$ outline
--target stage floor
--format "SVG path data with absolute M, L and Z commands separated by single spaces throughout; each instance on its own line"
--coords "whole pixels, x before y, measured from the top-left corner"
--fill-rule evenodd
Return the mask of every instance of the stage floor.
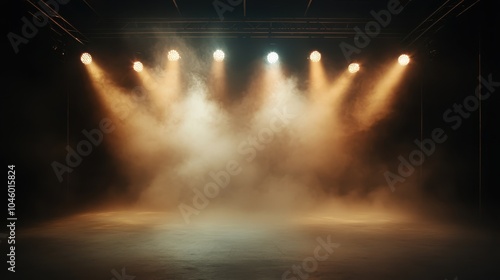
M 243 279 L 253 280 L 268 279 L 426 279 L 500 279 L 500 235 L 498 231 L 438 223 L 411 222 L 379 216 L 364 215 L 342 219 L 326 216 L 307 216 L 263 222 L 256 219 L 208 219 L 187 225 L 160 212 L 119 211 L 84 214 L 53 221 L 17 231 L 16 240 L 16 279 L 70 279 L 75 280 L 104 279 L 109 280 L 226 279 L 230 280 Z

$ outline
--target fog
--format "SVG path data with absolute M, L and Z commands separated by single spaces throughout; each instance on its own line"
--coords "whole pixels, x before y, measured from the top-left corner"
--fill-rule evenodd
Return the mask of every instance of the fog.
M 106 147 L 120 164 L 121 174 L 130 184 L 114 195 L 118 201 L 125 196 L 127 204 L 108 202 L 102 208 L 123 208 L 172 212 L 185 222 L 201 221 L 211 216 L 258 217 L 267 219 L 289 217 L 306 213 L 340 214 L 344 216 L 380 212 L 389 215 L 417 215 L 436 212 L 439 204 L 426 194 L 422 187 L 433 175 L 431 171 L 424 172 L 416 165 L 410 176 L 402 181 L 395 192 L 386 178 L 386 171 L 398 175 L 399 154 L 408 159 L 408 154 L 417 147 L 411 138 L 396 145 L 380 143 L 387 140 L 391 119 L 402 115 L 397 110 L 398 103 L 409 92 L 403 87 L 406 69 L 393 61 L 385 61 L 372 73 L 361 72 L 353 74 L 343 70 L 331 73 L 324 69 L 306 78 L 287 70 L 285 63 L 270 65 L 263 61 L 256 62 L 243 92 L 231 93 L 230 80 L 235 73 L 228 72 L 209 57 L 200 57 L 190 45 L 182 44 L 181 60 L 173 62 L 166 59 L 168 50 L 159 43 L 152 58 L 131 86 L 120 85 L 97 63 L 90 65 L 89 71 L 96 97 L 104 110 L 104 116 L 111 119 L 116 129 L 106 137 Z M 443 153 L 436 153 L 431 156 L 436 161 Z

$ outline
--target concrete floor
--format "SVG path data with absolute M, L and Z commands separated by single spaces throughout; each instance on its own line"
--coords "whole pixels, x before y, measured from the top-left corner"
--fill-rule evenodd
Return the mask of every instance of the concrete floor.
M 91 213 L 70 217 L 34 226 L 17 232 L 16 279 L 87 280 L 92 279 L 123 280 L 212 279 L 244 280 L 283 279 L 439 279 L 500 279 L 500 235 L 498 231 L 461 227 L 453 225 L 413 222 L 376 216 L 360 216 L 342 220 L 327 216 L 307 216 L 263 222 L 252 219 L 210 219 L 188 225 L 174 219 L 163 213 L 153 212 L 124 212 Z M 318 239 L 338 245 L 327 250 Z M 298 266 L 301 272 L 294 271 L 291 266 Z

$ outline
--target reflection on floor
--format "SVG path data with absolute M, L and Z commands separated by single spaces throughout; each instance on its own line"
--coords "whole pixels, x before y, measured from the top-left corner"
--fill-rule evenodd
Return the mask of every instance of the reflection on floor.
M 500 270 L 497 264 L 500 259 L 499 232 L 441 224 L 414 222 L 374 215 L 359 216 L 340 219 L 329 216 L 308 216 L 264 222 L 250 218 L 241 220 L 227 219 L 210 219 L 206 222 L 186 225 L 163 212 L 115 212 L 89 213 L 59 220 L 22 230 L 17 233 L 16 272 L 17 279 L 83 279 L 147 280 L 174 279 L 246 279 L 250 280 L 275 279 L 456 279 L 500 279 Z

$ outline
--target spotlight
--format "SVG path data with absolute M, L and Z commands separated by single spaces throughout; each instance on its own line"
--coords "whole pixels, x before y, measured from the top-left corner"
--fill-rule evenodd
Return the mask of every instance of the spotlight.
M 219 62 L 223 61 L 225 57 L 225 53 L 221 50 L 216 50 L 213 55 L 214 60 Z
M 139 61 L 137 61 L 133 63 L 133 68 L 136 72 L 140 72 L 143 71 L 143 67 L 144 68 L 142 63 Z
M 83 53 L 80 58 L 82 63 L 86 65 L 90 64 L 92 62 L 92 58 L 90 54 L 88 53 Z
M 267 55 L 267 60 L 270 64 L 274 64 L 274 63 L 278 62 L 279 58 L 279 56 L 276 52 L 272 52 Z
M 360 69 L 360 65 L 357 63 L 351 63 L 348 67 L 348 71 L 351 73 L 355 73 L 359 71 Z
M 403 66 L 408 65 L 410 61 L 410 57 L 408 55 L 404 54 L 400 56 L 399 56 L 398 60 L 399 64 Z
M 167 56 L 169 61 L 177 61 L 181 58 L 179 54 L 176 50 L 171 50 L 168 52 L 168 56 Z
M 313 51 L 310 55 L 310 57 L 309 57 L 312 62 L 319 62 L 321 59 L 321 53 L 317 51 Z

